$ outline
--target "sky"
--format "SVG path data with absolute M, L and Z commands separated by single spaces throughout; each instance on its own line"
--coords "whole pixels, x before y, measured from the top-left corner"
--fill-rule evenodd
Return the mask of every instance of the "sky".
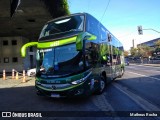
M 138 33 L 137 26 L 142 26 L 143 29 L 150 29 L 150 28 L 160 32 L 160 0 L 68 0 L 69 5 L 69 9 L 71 13 L 75 13 L 86 12 L 92 15 L 100 21 L 113 35 L 123 43 L 125 51 L 126 50 L 128 50 L 133 46 L 132 42 L 134 38 L 135 45 L 144 42 L 158 38 L 160 38 L 160 33 L 158 33 L 152 30 L 143 30 L 143 35 L 139 35 Z

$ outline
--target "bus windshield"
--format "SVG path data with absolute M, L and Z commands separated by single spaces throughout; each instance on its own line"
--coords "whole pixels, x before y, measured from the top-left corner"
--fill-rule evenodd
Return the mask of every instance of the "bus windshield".
M 66 17 L 64 18 L 52 21 L 46 24 L 43 28 L 40 35 L 39 39 L 43 37 L 49 36 L 52 35 L 64 33 L 68 32 L 79 31 L 83 31 L 84 27 L 83 25 L 84 23 L 84 16 L 82 15 L 78 15 L 74 16 Z
M 62 76 L 71 74 L 79 72 L 83 70 L 82 53 L 77 51 L 76 50 L 76 45 L 74 44 L 68 44 L 70 45 L 61 46 L 53 48 L 47 49 L 41 49 L 37 50 L 37 68 L 40 74 L 49 75 L 58 76 Z

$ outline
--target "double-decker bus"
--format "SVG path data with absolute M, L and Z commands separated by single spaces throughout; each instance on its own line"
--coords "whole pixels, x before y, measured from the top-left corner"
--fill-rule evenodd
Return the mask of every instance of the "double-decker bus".
M 92 94 L 92 93 L 101 94 L 104 90 L 107 84 L 111 81 L 118 77 L 122 76 L 124 72 L 124 65 L 123 46 L 120 41 L 115 38 L 96 18 L 87 13 L 79 13 L 57 18 L 46 23 L 41 31 L 40 36 L 38 42 L 30 42 L 24 45 L 21 49 L 21 53 L 22 57 L 26 57 L 26 48 L 32 46 L 37 46 L 36 60 L 37 64 L 36 71 L 36 78 L 35 85 L 38 95 L 43 95 L 51 97 L 63 97 L 80 96 L 84 96 Z

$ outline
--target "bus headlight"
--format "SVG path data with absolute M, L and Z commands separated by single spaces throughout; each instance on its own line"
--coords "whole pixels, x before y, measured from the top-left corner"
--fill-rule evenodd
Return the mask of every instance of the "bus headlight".
M 83 77 L 82 79 L 71 82 L 73 85 L 76 85 L 81 83 L 85 81 L 85 79 Z
M 41 85 L 41 83 L 37 81 L 36 82 L 35 81 L 36 85 Z
M 91 72 L 83 78 L 75 81 L 71 82 L 74 86 L 75 85 L 79 84 L 83 82 L 90 76 L 92 72 Z

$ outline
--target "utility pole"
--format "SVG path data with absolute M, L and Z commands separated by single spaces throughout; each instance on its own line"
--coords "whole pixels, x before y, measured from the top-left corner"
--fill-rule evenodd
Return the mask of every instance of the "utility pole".
M 132 40 L 133 48 L 135 48 L 134 39 Z

